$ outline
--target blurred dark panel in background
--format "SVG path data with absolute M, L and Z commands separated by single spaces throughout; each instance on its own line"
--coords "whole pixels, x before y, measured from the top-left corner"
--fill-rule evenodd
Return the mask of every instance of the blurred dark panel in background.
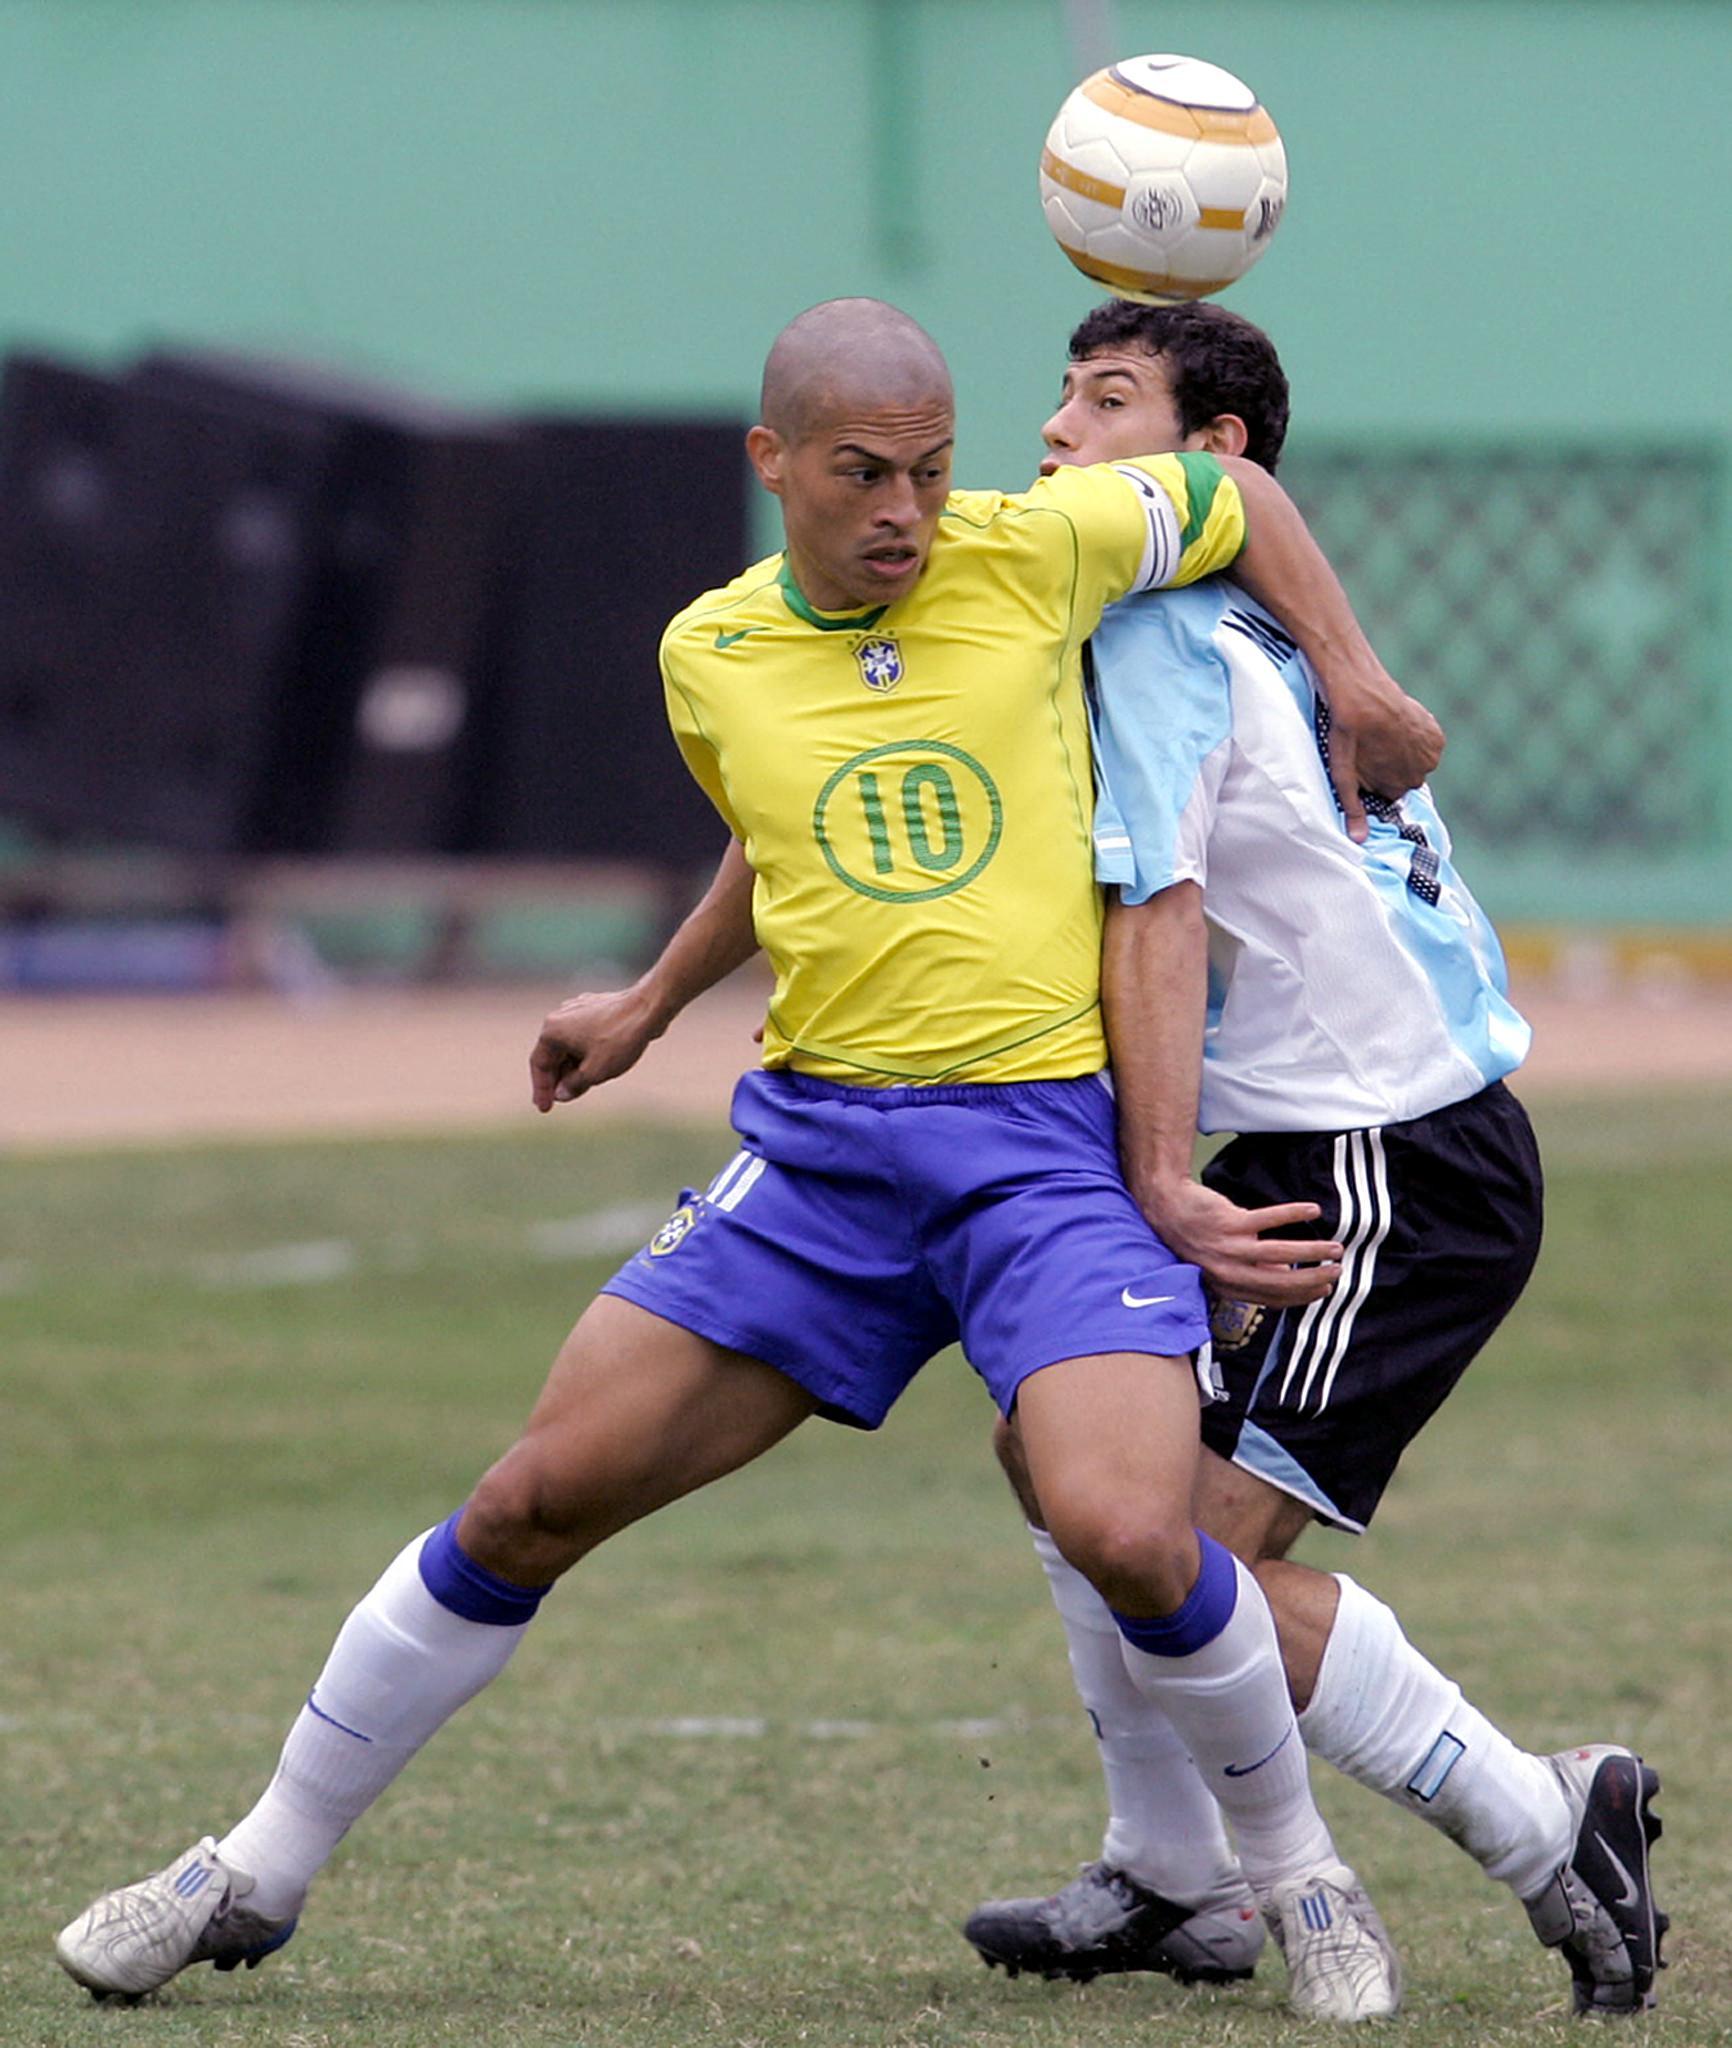
M 0 806 L 56 832 L 189 850 L 243 849 L 258 843 L 258 817 L 277 762 L 291 756 L 303 708 L 292 671 L 295 628 L 307 610 L 313 513 L 334 437 L 321 422 L 259 423 L 242 433 L 211 433 L 196 404 L 37 358 L 13 358 L 0 385 Z
M 668 727 L 656 656 L 661 633 L 676 610 L 745 567 L 748 543 L 741 429 L 695 421 L 590 421 L 543 416 L 524 421 L 508 586 L 495 647 L 499 664 L 484 714 L 482 797 L 476 813 L 476 845 L 494 853 L 623 858 L 684 868 L 719 857 L 727 832 L 683 765 Z
M 243 448 L 261 434 L 323 434 L 328 452 L 315 495 L 298 507 L 309 570 L 287 653 L 282 742 L 257 793 L 249 848 L 296 853 L 431 853 L 455 849 L 465 808 L 476 680 L 486 664 L 485 635 L 502 566 L 513 440 L 511 428 L 318 368 L 210 351 L 181 350 L 144 357 L 127 382 L 137 404 L 183 406 L 196 417 L 200 440 Z M 199 493 L 190 515 L 202 537 L 251 528 L 257 511 Z
M 631 861 L 684 870 L 719 853 L 724 832 L 679 761 L 666 727 L 654 654 L 665 621 L 702 589 L 737 572 L 748 544 L 740 429 L 706 423 L 484 418 L 311 366 L 207 350 L 173 349 L 108 375 L 34 355 L 12 358 L 0 387 L 0 809 L 58 837 L 206 855 L 491 855 Z

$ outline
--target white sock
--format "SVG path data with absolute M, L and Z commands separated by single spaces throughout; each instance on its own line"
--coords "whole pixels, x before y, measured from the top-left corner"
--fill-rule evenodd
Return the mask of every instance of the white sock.
M 308 1700 L 288 1734 L 275 1775 L 258 1803 L 217 1845 L 219 1856 L 256 1880 L 246 1905 L 268 1919 L 284 1919 L 298 1911 L 307 1887 L 345 1832 L 443 1723 L 502 1670 L 527 1627 L 468 1621 L 433 1599 L 420 1576 L 419 1557 L 425 1537 L 417 1537 L 395 1560 L 347 1619 Z
M 1569 1809 L 1544 1761 L 1520 1749 L 1463 1698 L 1459 1687 L 1411 1647 L 1391 1609 L 1345 1575 L 1338 1574 L 1340 1601 L 1312 1699 L 1299 1721 L 1308 1748 L 1351 1778 L 1418 1814 L 1462 1846 L 1488 1873 L 1527 1899 L 1540 1890 L 1569 1852 Z
M 1206 1560 L 1197 1591 L 1211 1569 L 1206 1553 L 1216 1552 L 1218 1571 L 1230 1563 L 1235 1579 L 1232 1612 L 1212 1638 L 1184 1654 L 1154 1654 L 1126 1638 L 1122 1656 L 1134 1680 L 1168 1715 L 1230 1823 L 1247 1879 L 1260 1894 L 1293 1875 L 1340 1860 L 1310 1793 L 1305 1750 L 1289 1698 L 1273 1620 L 1261 1589 L 1239 1561 L 1204 1537 Z
M 1125 1666 L 1121 1636 L 1110 1609 L 1092 1584 L 1061 1556 L 1048 1531 L 1031 1527 L 1030 1533 L 1066 1632 L 1073 1678 L 1096 1734 L 1111 1814 L 1103 1841 L 1102 1858 L 1170 1900 L 1200 1906 L 1243 1896 L 1243 1881 L 1217 1806 L 1167 1715 L 1134 1682 Z

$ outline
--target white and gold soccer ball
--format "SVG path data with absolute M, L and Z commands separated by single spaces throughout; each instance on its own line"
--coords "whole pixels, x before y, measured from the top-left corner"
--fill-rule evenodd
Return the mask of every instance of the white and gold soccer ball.
M 1248 86 L 1218 66 L 1184 56 L 1156 54 L 1130 58 L 1093 74 L 1069 93 L 1049 131 L 1041 157 L 1040 191 L 1048 226 L 1073 265 L 1116 295 L 1160 302 L 1187 301 L 1219 292 L 1242 276 L 1266 249 L 1282 216 L 1288 189 L 1286 156 L 1276 125 Z

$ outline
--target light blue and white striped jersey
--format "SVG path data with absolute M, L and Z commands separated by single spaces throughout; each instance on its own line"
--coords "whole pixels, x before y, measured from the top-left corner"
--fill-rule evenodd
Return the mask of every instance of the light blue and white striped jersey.
M 1507 998 L 1507 975 L 1497 936 L 1450 863 L 1450 839 L 1426 789 L 1374 809 L 1364 847 L 1349 839 L 1326 770 L 1327 720 L 1310 667 L 1279 625 L 1230 582 L 1219 580 L 1114 604 L 1093 636 L 1090 698 L 1097 769 L 1096 874 L 1133 904 L 1187 878 L 1202 882 L 1209 935 L 1209 1005 L 1199 1123 L 1206 1132 L 1347 1130 L 1409 1120 L 1463 1099 L 1516 1069 L 1532 1035 Z

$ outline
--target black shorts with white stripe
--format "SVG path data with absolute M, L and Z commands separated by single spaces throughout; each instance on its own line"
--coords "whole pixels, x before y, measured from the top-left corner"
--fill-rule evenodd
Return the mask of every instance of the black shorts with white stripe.
M 1339 1240 L 1345 1246 L 1342 1276 L 1329 1298 L 1301 1309 L 1278 1311 L 1225 1301 L 1212 1304 L 1214 1357 L 1227 1395 L 1202 1412 L 1202 1437 L 1211 1449 L 1310 1505 L 1321 1520 L 1353 1531 L 1366 1527 L 1402 1455 L 1520 1295 L 1539 1253 L 1544 1187 L 1534 1132 L 1520 1104 L 1501 1082 L 1430 1116 L 1378 1128 L 1338 1133 L 1246 1134 L 1231 1141 L 1204 1170 L 1205 1182 L 1248 1209 L 1308 1199 L 1321 1205 L 1321 1220 L 1283 1234 Z

